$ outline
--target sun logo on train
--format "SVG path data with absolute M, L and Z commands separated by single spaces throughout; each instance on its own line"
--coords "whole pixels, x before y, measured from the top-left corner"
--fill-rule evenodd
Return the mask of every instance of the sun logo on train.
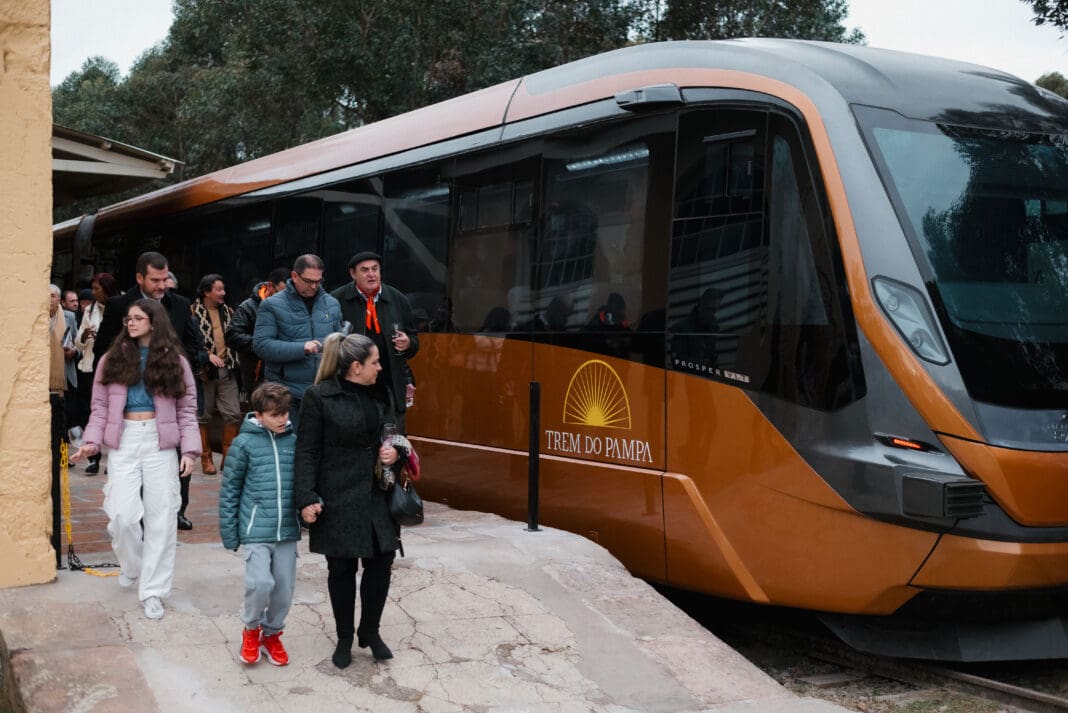
M 631 429 L 631 415 L 629 401 L 621 379 L 611 366 L 601 360 L 590 360 L 581 365 L 574 373 L 568 386 L 564 400 L 563 422 L 588 426 L 627 429 Z

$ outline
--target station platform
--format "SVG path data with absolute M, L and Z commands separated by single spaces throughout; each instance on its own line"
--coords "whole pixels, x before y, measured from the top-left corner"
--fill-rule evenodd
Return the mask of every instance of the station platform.
M 194 531 L 180 534 L 173 591 L 165 601 L 166 615 L 159 621 L 146 620 L 135 591 L 120 588 L 116 577 L 61 570 L 53 583 L 0 591 L 0 632 L 10 654 L 5 654 L 21 704 L 31 713 L 121 711 L 125 713 L 355 711 L 430 713 L 603 712 L 827 713 L 845 710 L 826 701 L 797 698 L 627 571 L 602 547 L 580 536 L 549 528 L 527 533 L 524 523 L 428 503 L 425 524 L 404 531 L 405 558 L 397 558 L 381 634 L 396 658 L 377 663 L 366 649 L 354 648 L 352 665 L 341 671 L 330 662 L 336 637 L 327 593 L 325 560 L 301 547 L 295 598 L 283 638 L 292 660 L 287 667 L 273 667 L 266 659 L 249 666 L 239 661 L 244 563 L 240 556 L 209 540 L 213 526 L 207 505 L 212 479 L 197 474 L 193 502 L 201 495 Z M 106 476 L 88 477 L 72 470 L 70 491 L 85 494 L 85 529 L 95 528 L 88 506 Z M 115 561 L 109 550 L 77 552 L 85 564 Z

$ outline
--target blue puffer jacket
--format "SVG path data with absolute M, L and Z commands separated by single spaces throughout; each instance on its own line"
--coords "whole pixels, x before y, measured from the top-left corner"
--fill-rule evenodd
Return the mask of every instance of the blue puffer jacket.
M 310 315 L 303 299 L 298 293 L 292 279 L 288 279 L 284 290 L 263 300 L 260 305 L 253 335 L 253 350 L 265 363 L 265 380 L 279 382 L 286 386 L 295 398 L 300 399 L 313 382 L 321 357 L 321 352 L 309 355 L 304 353 L 304 344 L 314 339 L 322 343 L 329 334 L 339 330 L 342 319 L 340 303 L 320 286 Z
M 262 426 L 250 412 L 245 418 L 238 436 L 232 441 L 225 459 L 224 473 L 219 495 L 219 529 L 224 548 L 235 551 L 243 543 L 268 543 L 300 540 L 301 534 L 299 514 L 294 503 L 294 457 L 296 438 L 290 423 L 282 434 L 276 434 Z

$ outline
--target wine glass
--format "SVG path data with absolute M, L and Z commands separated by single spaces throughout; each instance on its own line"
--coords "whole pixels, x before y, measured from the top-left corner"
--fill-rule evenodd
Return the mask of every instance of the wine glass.
M 381 436 L 381 441 L 382 445 L 392 445 L 395 435 L 396 437 L 399 433 L 396 423 L 385 423 L 382 425 Z
M 383 446 L 389 445 L 393 445 L 395 436 L 399 435 L 399 431 L 397 425 L 393 423 L 383 423 L 381 431 L 381 442 Z M 395 482 L 395 476 L 393 472 L 392 467 L 383 463 L 381 470 L 381 478 L 380 487 L 384 490 L 389 490 Z

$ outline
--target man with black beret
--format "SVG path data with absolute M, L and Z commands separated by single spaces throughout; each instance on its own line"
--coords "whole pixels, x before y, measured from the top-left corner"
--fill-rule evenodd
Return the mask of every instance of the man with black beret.
M 419 343 L 409 301 L 404 294 L 382 282 L 382 257 L 371 250 L 355 253 L 348 263 L 349 274 L 354 281 L 331 292 L 341 305 L 343 319 L 353 324 L 353 333 L 365 334 L 378 345 L 383 370 L 379 378 L 390 388 L 401 431 L 405 433 L 406 390 L 411 376 L 406 362 L 418 353 Z

